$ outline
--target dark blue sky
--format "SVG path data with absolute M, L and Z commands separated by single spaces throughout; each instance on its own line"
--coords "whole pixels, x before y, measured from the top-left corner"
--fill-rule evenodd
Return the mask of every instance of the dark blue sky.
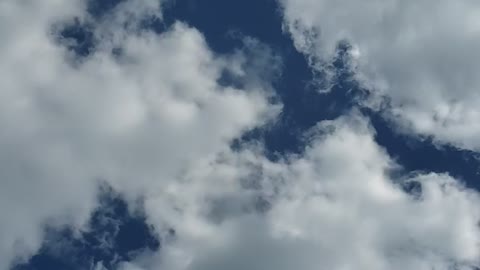
M 268 46 L 283 59 L 282 75 L 274 83 L 276 93 L 284 108 L 279 120 L 273 127 L 255 129 L 233 143 L 232 147 L 253 139 L 263 141 L 266 146 L 267 156 L 274 159 L 290 153 L 300 153 L 304 146 L 301 135 L 321 120 L 333 119 L 355 106 L 353 100 L 364 93 L 352 80 L 343 60 L 346 45 L 339 45 L 338 50 L 340 56 L 335 64 L 336 79 L 334 88 L 327 94 L 319 94 L 312 86 L 313 75 L 304 56 L 296 51 L 289 36 L 282 32 L 282 18 L 275 0 L 209 0 L 208 4 L 199 0 L 177 0 L 167 5 L 164 22 L 146 18 L 144 27 L 152 27 L 160 33 L 176 20 L 182 21 L 198 29 L 205 37 L 210 48 L 218 54 L 227 54 L 244 45 L 232 32 L 257 39 Z M 118 261 L 134 259 L 137 253 L 147 249 L 152 250 L 161 249 L 161 239 L 154 235 L 141 214 L 128 213 L 125 201 L 107 186 L 100 197 L 101 207 L 92 215 L 90 223 L 92 231 L 75 238 L 68 230 L 48 230 L 43 248 L 26 263 L 15 266 L 14 270 L 32 270 L 89 269 L 94 262 L 103 261 L 108 269 L 113 268 Z M 405 171 L 396 173 L 407 173 L 414 171 L 446 172 L 465 181 L 468 186 L 480 189 L 478 167 L 478 156 L 471 152 L 457 149 L 450 146 L 437 146 L 428 138 L 420 138 L 397 134 L 390 123 L 376 113 L 361 109 L 369 118 L 377 133 L 376 140 L 393 157 L 404 167 Z M 71 38 L 77 42 L 67 45 L 79 58 L 87 56 L 94 49 L 95 41 L 91 31 L 94 24 L 85 24 L 72 20 L 71 24 L 55 31 L 64 38 Z M 87 11 L 96 19 L 100 18 L 122 0 L 91 0 Z M 109 249 L 99 248 L 99 239 L 103 237 L 112 245 Z M 59 255 L 55 246 L 60 244 L 66 246 Z M 170 229 L 171 234 L 175 233 L 174 229 Z

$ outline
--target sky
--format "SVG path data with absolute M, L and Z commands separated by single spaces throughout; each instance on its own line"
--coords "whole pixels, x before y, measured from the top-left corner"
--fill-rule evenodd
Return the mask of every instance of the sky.
M 241 0 L 4 0 L 0 2 L 0 214 L 0 270 L 183 270 L 264 269 L 401 270 L 480 270 L 480 65 L 477 59 L 480 42 L 480 2 L 473 0 Z

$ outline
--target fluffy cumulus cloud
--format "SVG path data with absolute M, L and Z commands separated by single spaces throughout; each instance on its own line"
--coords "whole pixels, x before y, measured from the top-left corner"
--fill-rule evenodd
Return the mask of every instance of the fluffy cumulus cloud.
M 216 56 L 209 50 L 200 32 L 179 22 L 160 35 L 134 27 L 147 15 L 156 14 L 160 17 L 160 7 L 157 1 L 125 1 L 104 19 L 95 21 L 86 13 L 86 3 L 79 1 L 28 1 L 1 1 L 0 6 L 0 56 L 2 60 L 0 66 L 0 130 L 1 165 L 0 212 L 0 268 L 5 269 L 15 258 L 29 255 L 40 246 L 44 226 L 68 224 L 78 226 L 84 223 L 95 204 L 95 199 L 99 181 L 105 181 L 130 198 L 161 190 L 165 182 L 173 181 L 192 164 L 227 147 L 231 139 L 269 118 L 278 108 L 267 105 L 268 89 L 253 75 L 244 69 L 245 55 L 240 51 L 230 56 Z M 67 49 L 55 29 L 73 22 L 75 17 L 77 21 L 93 25 L 96 38 L 95 50 L 89 55 L 80 59 Z M 225 71 L 236 74 L 240 79 L 249 77 L 244 90 L 218 84 L 220 78 Z M 262 64 L 276 65 L 265 57 Z M 256 45 L 250 42 L 249 51 L 256 50 Z
M 480 82 L 478 74 L 479 66 L 477 59 L 480 37 L 479 2 L 469 0 L 453 1 L 404 1 L 396 0 L 380 1 L 286 0 L 280 0 L 283 7 L 286 30 L 290 31 L 298 49 L 308 55 L 314 67 L 321 70 L 334 54 L 338 41 L 348 41 L 352 46 L 353 65 L 357 72 L 357 79 L 378 98 L 387 98 L 391 104 L 390 116 L 405 130 L 432 137 L 438 141 L 473 150 L 480 150 L 480 127 L 478 119 L 480 115 Z
M 334 121 L 321 123 L 309 136 L 310 142 L 302 156 L 293 156 L 274 163 L 261 157 L 256 150 L 246 150 L 241 153 L 230 153 L 208 166 L 202 166 L 203 173 L 196 173 L 195 178 L 184 182 L 171 189 L 169 201 L 159 197 L 146 203 L 152 219 L 169 220 L 178 233 L 174 241 L 168 242 L 157 256 L 142 259 L 134 264 L 124 264 L 121 269 L 182 269 L 196 270 L 211 269 L 319 269 L 472 269 L 479 264 L 480 236 L 477 223 L 480 213 L 478 192 L 466 189 L 448 175 L 428 174 L 416 174 L 398 180 L 390 176 L 396 165 L 373 139 L 374 132 L 363 117 L 354 113 Z M 158 205 L 168 206 L 168 201 L 179 205 L 179 214 L 165 213 Z M 417 193 L 407 193 L 402 187 L 407 183 L 417 183 Z M 267 209 L 255 207 L 253 198 L 262 198 L 268 205 Z
M 217 55 L 209 49 L 201 33 L 194 28 L 178 22 L 160 34 L 143 28 L 144 18 L 154 16 L 161 20 L 161 4 L 156 1 L 124 1 L 102 18 L 91 18 L 83 1 L 35 0 L 4 0 L 0 4 L 0 130 L 0 269 L 7 269 L 13 261 L 33 255 L 41 245 L 45 226 L 67 226 L 81 231 L 95 207 L 99 182 L 106 182 L 131 202 L 141 198 L 147 220 L 162 241 L 159 251 L 139 255 L 134 261 L 118 264 L 120 270 L 306 269 L 473 269 L 480 266 L 480 195 L 446 174 L 416 173 L 406 176 L 394 176 L 398 166 L 374 140 L 375 133 L 364 116 L 355 110 L 336 120 L 322 122 L 305 135 L 307 145 L 302 153 L 284 156 L 276 161 L 267 159 L 260 143 L 246 143 L 232 149 L 231 142 L 252 128 L 267 124 L 277 115 L 281 107 L 270 103 L 272 92 L 271 81 L 282 64 L 268 47 L 251 38 L 245 38 L 244 47 L 228 55 Z M 451 44 L 439 43 L 428 59 L 437 64 L 417 59 L 420 49 L 399 44 L 398 55 L 386 55 L 391 52 L 379 45 L 388 38 L 373 34 L 376 20 L 380 17 L 387 21 L 381 26 L 403 31 L 390 17 L 397 17 L 404 25 L 412 25 L 403 12 L 414 7 L 396 1 L 372 3 L 366 17 L 354 2 L 302 1 L 286 2 L 286 16 L 298 47 L 314 55 L 312 61 L 333 53 L 337 39 L 348 37 L 357 42 L 359 67 L 366 81 L 373 75 L 387 83 L 383 90 L 391 96 L 397 113 L 404 121 L 414 108 L 420 117 L 430 115 L 429 101 L 438 103 L 452 94 L 445 88 L 429 87 L 399 91 L 404 83 L 415 85 L 418 78 L 458 85 L 452 76 L 466 76 L 465 87 L 455 102 L 460 109 L 474 110 L 467 101 L 475 102 L 473 71 L 440 73 L 446 60 L 437 58 Z M 88 55 L 78 56 L 55 29 L 73 22 L 89 26 L 95 43 Z M 331 21 L 331 26 L 344 28 L 322 32 L 318 40 L 305 36 L 310 28 Z M 394 63 L 388 66 L 389 56 L 416 60 L 416 69 L 402 69 Z M 433 42 L 434 37 L 419 35 L 416 27 L 409 32 L 414 42 Z M 460 123 L 454 119 L 442 126 L 445 132 Z M 375 52 L 365 51 L 361 42 L 377 45 Z M 454 3 L 449 12 L 463 12 L 464 5 Z M 432 130 L 442 118 L 437 113 L 430 122 Z M 357 7 L 350 13 L 340 8 L 342 3 Z M 365 31 L 362 35 L 349 30 L 349 25 Z M 438 14 L 446 10 L 446 2 L 440 2 Z M 448 38 L 453 30 L 443 28 L 443 35 Z M 376 60 L 380 66 L 367 65 L 366 60 Z M 342 17 L 337 26 L 333 21 L 333 15 Z M 101 261 L 92 269 L 106 269 Z M 435 129 L 436 137 L 448 134 Z M 425 100 L 410 93 L 432 97 Z M 419 1 L 417 14 L 426 2 Z M 458 60 L 461 50 L 450 56 Z M 384 73 L 373 72 L 376 68 L 385 69 Z M 457 141 L 458 137 L 438 137 Z M 430 20 L 426 16 L 417 18 L 413 20 Z M 462 37 L 468 36 L 463 32 L 454 32 Z M 426 72 L 425 78 L 416 72 Z

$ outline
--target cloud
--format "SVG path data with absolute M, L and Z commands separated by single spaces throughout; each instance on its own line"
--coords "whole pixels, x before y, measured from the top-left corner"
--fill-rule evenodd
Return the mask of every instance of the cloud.
M 280 105 L 268 103 L 273 94 L 271 82 L 278 74 L 282 63 L 268 47 L 253 39 L 244 38 L 244 47 L 229 55 L 216 55 L 208 47 L 201 33 L 179 21 L 159 35 L 140 26 L 143 16 L 156 16 L 161 19 L 161 6 L 155 1 L 125 1 L 100 19 L 89 16 L 84 2 L 6 0 L 0 3 L 0 51 L 0 130 L 0 214 L 3 218 L 0 227 L 0 268 L 5 269 L 19 257 L 27 258 L 40 247 L 45 226 L 70 226 L 73 231 L 82 229 L 95 207 L 99 183 L 104 181 L 131 202 L 141 197 L 147 221 L 161 240 L 160 252 L 142 254 L 133 262 L 121 262 L 119 269 L 155 269 L 189 270 L 218 269 L 386 269 L 472 269 L 479 264 L 479 195 L 445 174 L 418 173 L 398 178 L 390 173 L 398 166 L 374 140 L 374 132 L 365 118 L 355 111 L 335 120 L 321 122 L 305 136 L 309 143 L 302 153 L 270 161 L 265 156 L 261 144 L 253 143 L 232 149 L 229 144 L 248 130 L 268 123 L 279 113 Z M 57 35 L 55 28 L 70 23 L 75 19 L 89 24 L 96 43 L 92 51 L 79 57 Z M 404 191 L 403 183 L 418 183 L 417 195 Z M 365 55 L 359 44 L 358 59 Z M 95 269 L 105 268 L 101 262 Z
M 157 1 L 127 1 L 118 6 L 102 21 L 90 19 L 83 1 L 7 1 L 0 3 L 0 59 L 0 73 L 3 78 L 0 83 L 0 161 L 0 215 L 2 219 L 0 229 L 0 268 L 5 269 L 16 258 L 29 256 L 41 245 L 44 226 L 70 226 L 80 229 L 95 207 L 99 181 L 105 181 L 128 198 L 153 195 L 170 182 L 174 181 L 192 165 L 228 147 L 231 140 L 249 129 L 270 119 L 279 108 L 268 104 L 267 99 L 270 94 L 267 84 L 251 83 L 240 89 L 220 85 L 218 81 L 223 71 L 237 65 L 240 80 L 264 82 L 252 74 L 242 75 L 244 56 L 241 51 L 231 56 L 216 56 L 207 46 L 200 32 L 181 23 L 177 23 L 160 35 L 137 27 L 123 27 L 135 25 L 147 13 L 161 15 Z M 95 50 L 80 59 L 59 42 L 55 29 L 74 20 L 91 23 L 96 39 Z M 120 49 L 119 55 L 111 52 L 115 49 Z M 264 59 L 265 64 L 275 64 Z
M 466 188 L 446 174 L 418 173 L 402 178 L 393 178 L 390 173 L 398 166 L 374 140 L 374 132 L 364 117 L 354 112 L 336 120 L 322 122 L 309 134 L 310 142 L 302 155 L 291 156 L 277 162 L 266 160 L 256 149 L 227 154 L 221 159 L 201 167 L 204 173 L 195 173 L 195 178 L 187 178 L 170 189 L 170 199 L 160 196 L 146 201 L 146 208 L 155 225 L 167 219 L 177 232 L 175 240 L 164 243 L 162 251 L 155 256 L 142 259 L 130 265 L 144 269 L 185 269 L 192 270 L 215 269 L 319 269 L 474 269 L 479 264 L 480 240 L 478 221 L 480 217 L 479 196 L 477 192 Z M 263 197 L 270 206 L 269 210 L 261 211 L 253 206 L 253 197 Z M 404 187 L 408 183 L 417 183 L 420 187 L 417 194 L 407 192 Z M 211 211 L 218 208 L 219 202 L 225 211 L 221 218 L 212 218 Z M 178 211 L 165 211 L 167 205 L 174 202 Z M 246 180 L 255 181 L 255 185 L 241 185 Z
M 393 0 L 360 2 L 356 1 L 304 0 L 297 1 L 280 0 L 284 13 L 285 29 L 291 33 L 297 48 L 308 56 L 314 68 L 321 71 L 335 54 L 335 48 L 339 41 L 347 41 L 352 45 L 351 56 L 357 79 L 377 98 L 387 98 L 391 106 L 388 114 L 401 128 L 404 132 L 411 132 L 426 136 L 432 136 L 437 141 L 472 150 L 480 150 L 480 127 L 478 123 L 480 98 L 479 90 L 480 84 L 478 73 L 479 65 L 475 56 L 480 43 L 480 26 L 478 18 L 479 2 L 464 0 L 454 2 L 448 1 L 437 1 L 434 5 L 429 1 L 401 1 Z

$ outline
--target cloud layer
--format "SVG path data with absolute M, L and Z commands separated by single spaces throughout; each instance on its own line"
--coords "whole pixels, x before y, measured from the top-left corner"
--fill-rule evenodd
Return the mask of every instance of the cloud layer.
M 85 230 L 87 220 L 95 209 L 99 183 L 106 182 L 131 203 L 140 200 L 147 220 L 161 239 L 161 249 L 153 254 L 143 254 L 134 261 L 119 264 L 121 270 L 292 269 L 473 269 L 480 266 L 480 196 L 446 174 L 420 173 L 397 177 L 394 172 L 400 166 L 374 141 L 375 132 L 366 117 L 354 109 L 334 121 L 324 121 L 303 135 L 307 145 L 300 154 L 288 155 L 271 162 L 266 156 L 260 142 L 251 142 L 232 149 L 231 142 L 252 128 L 266 125 L 278 115 L 282 105 L 270 103 L 275 92 L 271 84 L 282 63 L 269 47 L 252 38 L 244 38 L 244 46 L 231 54 L 217 55 L 209 49 L 201 33 L 190 26 L 177 22 L 160 34 L 144 27 L 144 18 L 162 19 L 162 4 L 156 1 L 124 1 L 102 17 L 91 17 L 85 2 L 52 0 L 6 0 L 0 3 L 0 75 L 0 216 L 5 217 L 0 224 L 0 269 L 6 269 L 19 258 L 27 259 L 41 247 L 45 226 L 67 226 L 74 230 Z M 478 149 L 475 126 L 467 133 L 453 128 L 475 117 L 477 99 L 472 67 L 476 65 L 464 51 L 451 51 L 452 35 L 473 48 L 477 32 L 464 29 L 466 19 L 455 21 L 464 32 L 457 32 L 441 24 L 431 24 L 428 17 L 417 16 L 427 3 L 373 1 L 367 8 L 351 1 L 285 1 L 285 21 L 298 48 L 311 57 L 312 67 L 318 68 L 334 54 L 336 44 L 343 39 L 351 41 L 359 79 L 375 91 L 392 99 L 392 115 L 401 123 L 417 132 L 464 147 Z M 94 45 L 88 54 L 80 56 L 70 49 L 75 40 L 66 40 L 57 30 L 76 21 L 80 25 L 89 25 Z M 452 7 L 441 1 L 434 15 L 473 14 L 466 0 Z M 435 110 L 454 109 L 471 112 L 458 120 Z M 457 75 L 465 85 L 453 104 L 451 88 L 458 86 Z M 459 69 L 445 72 L 447 50 Z M 434 44 L 436 49 L 425 55 L 425 47 Z M 428 32 L 414 26 L 427 24 Z M 104 269 L 100 262 L 94 269 Z

